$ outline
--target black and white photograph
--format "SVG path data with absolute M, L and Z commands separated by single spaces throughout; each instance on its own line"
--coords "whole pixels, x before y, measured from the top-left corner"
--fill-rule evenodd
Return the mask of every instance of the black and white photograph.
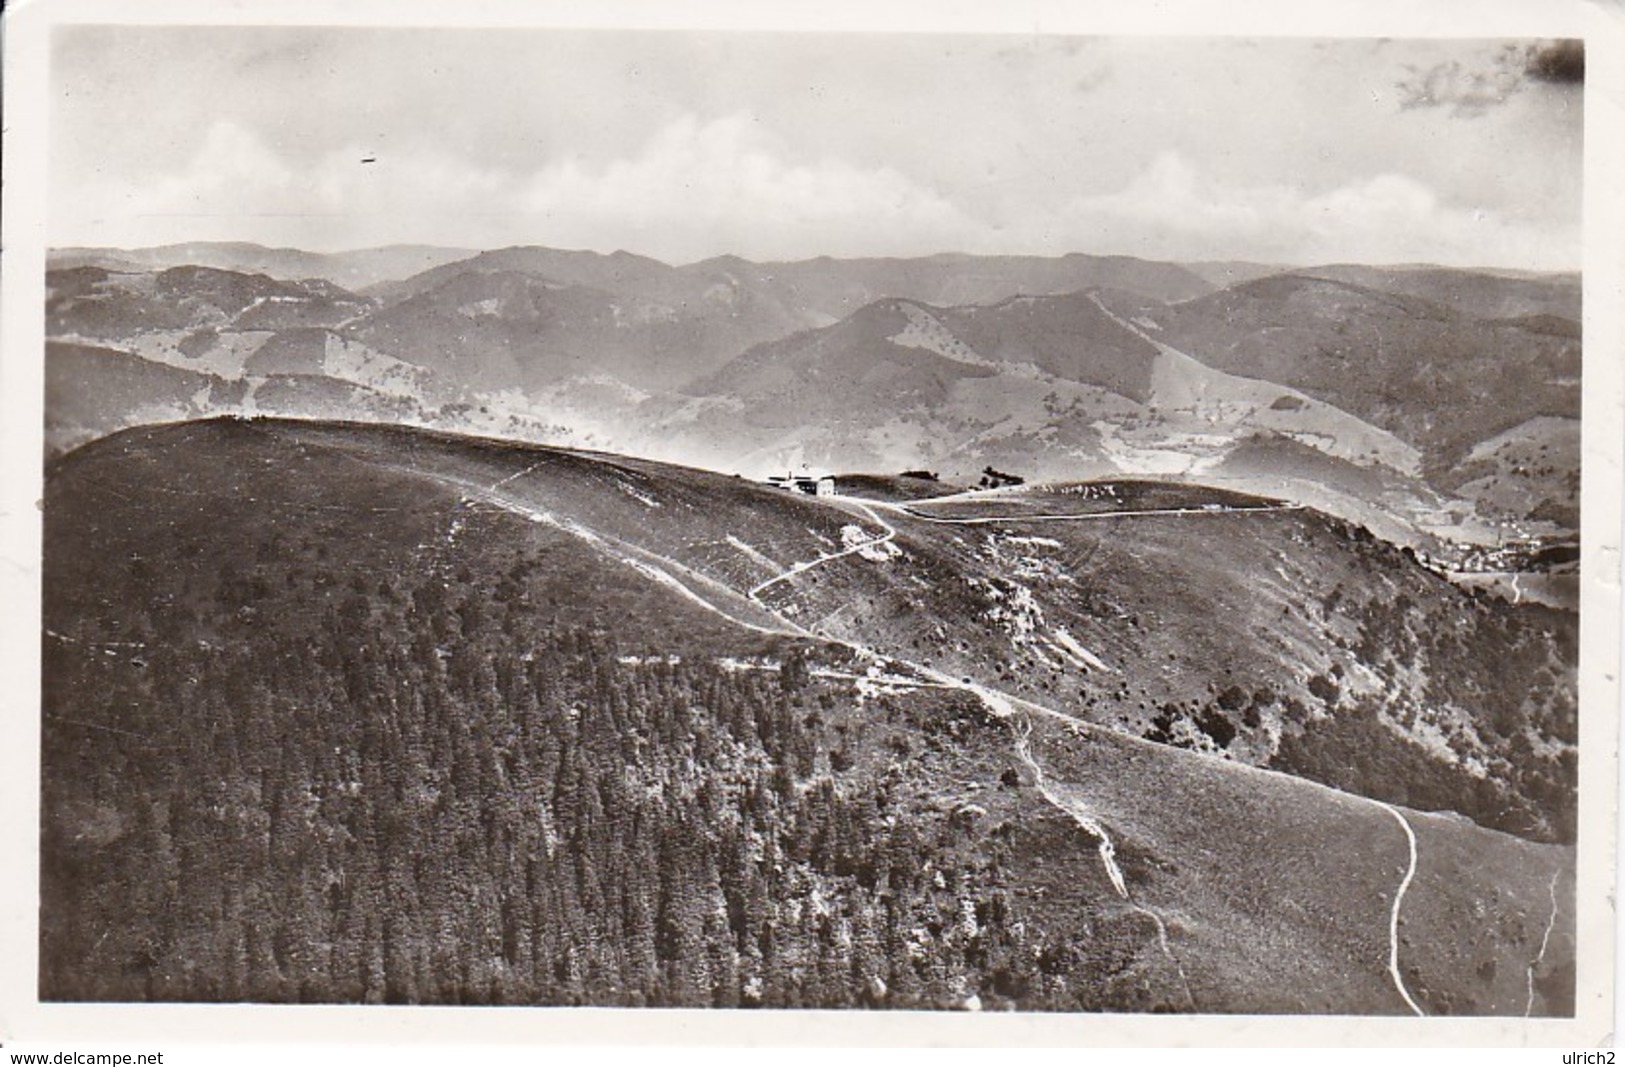
M 39 685 L 18 710 L 26 748 L 27 972 L 17 980 L 36 1011 L 261 1006 L 607 1009 L 637 1027 L 691 1008 L 711 1027 L 762 1012 L 821 1019 L 1043 1017 L 1083 1041 L 1092 1022 L 1171 1014 L 1189 1043 L 1228 1019 L 1331 1020 L 1425 1044 L 1424 1020 L 1473 1019 L 1493 1044 L 1603 1038 L 1611 1028 L 1618 634 L 1618 349 L 1596 347 L 1587 265 L 1592 41 L 1573 18 L 1508 35 L 1459 17 L 1413 33 L 1278 32 L 1256 19 L 1198 32 L 1032 24 L 692 25 L 251 19 L 60 20 L 37 34 L 42 123 L 38 261 L 6 256 L 39 337 L 4 354 L 39 384 L 23 466 L 38 604 L 18 629 Z

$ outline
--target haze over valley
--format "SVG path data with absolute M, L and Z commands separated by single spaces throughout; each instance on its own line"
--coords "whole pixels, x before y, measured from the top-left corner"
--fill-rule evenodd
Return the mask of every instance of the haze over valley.
M 1579 296 L 1578 277 L 1417 268 L 1244 269 L 1248 281 L 1219 286 L 1189 267 L 1116 257 L 970 257 L 753 264 L 731 257 L 674 268 L 640 256 L 519 248 L 462 256 L 455 250 L 402 249 L 329 257 L 236 245 L 136 251 L 61 250 L 48 279 L 48 450 L 54 453 L 129 424 L 225 412 L 376 418 L 644 455 L 760 477 L 782 470 L 893 472 L 921 467 L 968 485 L 989 465 L 1034 480 L 1126 474 L 1173 477 L 1289 495 L 1436 555 L 1463 554 L 1447 545 L 1572 538 L 1578 516 Z M 363 260 L 401 270 L 443 258 L 434 268 L 348 290 L 337 284 Z

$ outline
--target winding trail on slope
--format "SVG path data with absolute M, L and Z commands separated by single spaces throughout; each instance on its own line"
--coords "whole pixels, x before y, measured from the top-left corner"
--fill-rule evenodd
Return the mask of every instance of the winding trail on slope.
M 542 459 L 516 472 L 493 483 L 487 490 L 493 492 L 503 486 L 529 475 L 548 462 L 546 459 Z
M 969 518 L 948 518 L 925 515 L 912 506 L 890 505 L 911 517 L 938 523 L 970 525 L 1002 522 L 1059 521 L 1152 515 L 1227 514 L 1242 512 L 1304 510 L 1304 504 L 1281 504 L 1252 507 L 1142 510 L 1075 515 L 1063 514 L 988 516 Z M 1409 857 L 1407 869 L 1395 894 L 1389 917 L 1389 953 L 1388 970 L 1395 989 L 1414 1014 L 1420 1017 L 1426 1014 L 1408 991 L 1399 968 L 1399 943 L 1398 924 L 1404 898 L 1414 878 L 1418 863 L 1417 841 L 1410 823 L 1398 809 L 1382 801 L 1361 797 L 1387 812 L 1398 822 L 1406 837 Z M 1111 878 L 1120 895 L 1128 900 L 1128 894 L 1115 860 L 1115 849 L 1097 820 L 1072 809 L 1049 791 L 1040 768 L 1027 749 L 1026 734 L 1018 741 L 1018 754 L 1034 772 L 1041 792 L 1054 804 L 1072 816 L 1083 828 L 1101 841 L 1100 854 Z M 1165 927 L 1159 916 L 1133 905 L 1156 921 L 1164 952 L 1168 952 Z M 982 687 L 966 686 L 970 691 L 977 692 Z M 988 704 L 984 691 L 977 694 Z M 1048 709 L 1041 709 L 1047 713 L 1061 715 Z
M 1040 795 L 1098 841 L 1097 852 L 1116 893 L 1133 909 L 1155 923 L 1160 949 L 1176 969 L 1192 1011 L 1198 1010 L 1185 971 L 1170 946 L 1166 925 L 1159 915 L 1133 900 L 1115 856 L 1115 845 L 1105 827 L 1089 812 L 1053 793 L 1029 746 L 1032 723 L 1016 706 L 1079 727 L 1098 728 L 1074 716 L 977 684 L 846 639 L 814 634 L 792 623 L 759 599 L 762 590 L 824 564 L 894 540 L 897 530 L 876 515 L 870 502 L 844 497 L 836 504 L 858 509 L 884 531 L 876 537 L 796 565 L 750 589 L 745 597 L 779 624 L 771 628 L 741 618 L 720 605 L 705 599 L 668 571 L 649 561 L 657 559 L 737 598 L 738 593 L 680 564 L 557 518 L 496 490 L 530 471 L 525 470 L 489 486 L 472 485 L 462 479 L 439 477 L 492 505 L 569 532 L 604 550 L 610 543 L 630 553 L 617 558 L 659 583 L 681 587 L 687 597 L 724 618 L 754 631 L 817 640 L 846 647 L 863 658 L 895 663 L 921 675 L 936 687 L 969 693 L 977 698 L 996 719 L 1021 721 L 1025 729 L 1016 737 L 1016 754 L 1033 773 Z M 1396 990 L 1416 1016 L 1426 1015 L 1407 991 L 1398 967 L 1398 922 L 1402 901 L 1414 877 L 1417 864 L 1416 838 L 1407 820 L 1397 809 L 1383 802 L 1361 797 L 1388 812 L 1403 828 L 1409 847 L 1409 866 L 1394 898 L 1389 923 L 1390 951 L 1388 969 Z M 976 521 L 1027 521 L 1031 516 L 1013 516 L 1002 520 L 989 518 Z M 1102 517 L 1097 516 L 1054 516 L 1069 519 Z
M 847 498 L 846 502 L 859 509 L 874 523 L 883 529 L 883 533 L 867 540 L 850 545 L 841 551 L 820 555 L 814 559 L 794 564 L 783 572 L 756 585 L 747 592 L 747 596 L 767 610 L 772 610 L 760 601 L 760 594 L 773 586 L 826 563 L 891 542 L 897 534 L 897 530 L 880 518 L 868 504 Z
M 1277 512 L 1305 510 L 1305 505 L 1285 503 L 1268 505 L 1208 508 L 1204 507 L 1122 510 L 1084 513 L 1040 513 L 957 517 L 935 516 L 921 511 L 914 505 L 889 505 L 913 518 L 932 523 L 958 525 L 977 525 L 1014 522 L 1094 521 L 1107 519 L 1164 516 L 1225 515 L 1231 514 Z
M 1165 923 L 1159 915 L 1134 901 L 1116 859 L 1114 842 L 1102 824 L 1088 811 L 1074 802 L 1068 802 L 1050 789 L 1042 767 L 1032 754 L 1030 746 L 1032 723 L 1030 718 L 1022 717 L 1022 731 L 1017 735 L 1016 748 L 1017 754 L 1033 773 L 1038 790 L 1051 804 L 1070 816 L 1077 825 L 1098 841 L 1097 850 L 1108 877 L 1117 893 L 1136 912 L 1147 917 L 1156 925 L 1159 946 L 1165 958 L 1173 965 L 1179 976 L 1186 1000 L 1192 1011 L 1196 1010 L 1196 1003 L 1181 962 L 1172 952 Z
M 1049 786 L 1044 771 L 1030 750 L 1031 718 L 1018 712 L 1011 697 L 972 682 L 956 679 L 936 669 L 883 653 L 858 643 L 837 638 L 826 638 L 866 657 L 894 662 L 930 680 L 924 685 L 969 693 L 977 698 L 995 718 L 1020 721 L 1022 729 L 1014 742 L 1017 755 L 1033 774 L 1037 790 L 1046 801 L 1067 816 L 1097 842 L 1097 852 L 1114 890 L 1133 911 L 1150 919 L 1155 926 L 1160 950 L 1177 972 L 1186 1001 L 1192 1011 L 1198 1010 L 1185 970 L 1170 945 L 1166 924 L 1159 915 L 1132 899 L 1124 875 L 1115 858 L 1115 845 L 1108 831 L 1093 814 L 1059 796 Z M 880 535 L 806 562 L 793 565 L 783 573 L 756 585 L 747 596 L 765 610 L 773 610 L 759 599 L 761 593 L 772 586 L 821 565 L 892 541 L 897 536 L 897 529 L 878 516 L 869 502 L 844 497 L 840 502 L 861 512 L 883 531 Z M 1040 712 L 1076 725 L 1078 720 L 1052 709 L 1029 705 Z
M 1409 865 L 1395 895 L 1390 915 L 1389 928 L 1390 951 L 1388 969 L 1396 990 L 1413 1012 L 1420 1017 L 1426 1014 L 1415 1001 L 1407 989 L 1399 968 L 1399 944 L 1398 925 L 1403 899 L 1414 877 L 1417 867 L 1418 857 L 1416 837 L 1408 821 L 1396 808 L 1382 801 L 1368 798 L 1372 803 L 1386 811 L 1397 821 L 1405 834 L 1409 850 Z
M 489 485 L 474 483 L 465 479 L 419 471 L 419 475 L 432 477 L 461 491 L 468 500 L 480 502 L 571 534 L 641 574 L 681 595 L 687 600 L 733 624 L 758 633 L 814 639 L 818 636 L 787 621 L 752 595 L 748 599 L 776 625 L 768 625 L 745 618 L 697 592 L 695 585 L 713 593 L 721 601 L 745 599 L 736 591 L 713 578 L 666 557 L 566 520 L 507 495 L 500 488 L 533 471 L 539 463 Z
M 1531 1016 L 1535 995 L 1534 981 L 1535 971 L 1543 960 L 1546 953 L 1551 935 L 1555 927 L 1559 907 L 1556 894 L 1557 885 L 1562 873 L 1561 869 L 1554 871 L 1549 887 L 1549 893 L 1551 901 L 1551 910 L 1547 926 L 1543 935 L 1537 956 L 1528 966 L 1526 974 L 1527 982 L 1527 994 L 1525 1014 L 1526 1019 Z
M 1018 756 L 1033 774 L 1036 787 L 1045 800 L 1068 816 L 1086 833 L 1097 841 L 1097 852 L 1113 888 L 1133 911 L 1151 920 L 1155 927 L 1160 951 L 1177 972 L 1186 1001 L 1191 1011 L 1198 1010 L 1188 977 L 1179 958 L 1172 951 L 1166 925 L 1161 916 L 1133 899 L 1116 858 L 1115 844 L 1102 823 L 1082 805 L 1065 799 L 1051 789 L 1042 767 L 1031 752 L 1032 719 L 1027 715 L 1021 715 L 1021 732 L 1016 735 L 1015 749 Z M 1018 714 L 1010 698 L 974 684 L 961 686 L 975 695 L 997 716 L 1013 716 Z M 1038 708 L 1045 713 L 1061 715 L 1048 709 Z
M 893 661 L 930 678 L 934 687 L 964 691 L 976 697 L 997 719 L 1019 719 L 1022 729 L 1016 736 L 1015 749 L 1019 758 L 1032 772 L 1037 790 L 1046 801 L 1062 812 L 1097 842 L 1097 851 L 1108 878 L 1117 894 L 1133 911 L 1150 919 L 1154 923 L 1161 952 L 1177 971 L 1186 1001 L 1191 1011 L 1198 1010 L 1185 970 L 1170 946 L 1166 924 L 1159 915 L 1132 899 L 1124 875 L 1116 860 L 1115 845 L 1108 831 L 1091 812 L 1062 798 L 1051 789 L 1041 765 L 1032 754 L 1029 741 L 1032 730 L 1031 718 L 1018 712 L 1011 697 L 972 682 L 955 679 L 939 671 L 892 656 L 886 656 L 866 646 L 835 639 L 863 655 Z M 771 610 L 757 598 L 759 593 L 773 584 L 827 562 L 891 541 L 898 531 L 876 515 L 869 503 L 847 498 L 843 502 L 859 510 L 884 531 L 881 535 L 809 562 L 795 565 L 782 575 L 759 584 L 748 595 L 765 609 Z M 1074 724 L 1078 720 L 1047 708 L 1037 710 Z

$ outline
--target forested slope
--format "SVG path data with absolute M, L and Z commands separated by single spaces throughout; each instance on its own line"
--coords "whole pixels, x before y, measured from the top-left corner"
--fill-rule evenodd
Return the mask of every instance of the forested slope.
M 129 431 L 55 462 L 47 475 L 40 992 L 44 999 L 1024 1008 L 1041 1010 L 1406 1012 L 1410 996 L 1427 1012 L 1566 1013 L 1573 1004 L 1572 848 L 1530 842 L 1450 817 L 1389 810 L 1363 797 L 1092 726 L 1039 687 L 1019 687 L 968 653 L 965 682 L 921 661 L 898 630 L 868 629 L 895 649 L 866 649 L 855 628 L 890 612 L 861 574 L 889 567 L 923 595 L 973 544 L 927 556 L 930 525 L 889 541 L 846 532 L 877 521 L 845 508 L 682 468 L 399 430 L 226 420 Z M 862 611 L 846 620 L 815 616 L 820 596 L 869 589 Z M 759 593 L 772 570 L 837 548 L 854 546 Z M 1400 972 L 1389 973 L 1390 920 L 1404 910 Z M 1424 843 L 1408 866 L 1404 824 Z

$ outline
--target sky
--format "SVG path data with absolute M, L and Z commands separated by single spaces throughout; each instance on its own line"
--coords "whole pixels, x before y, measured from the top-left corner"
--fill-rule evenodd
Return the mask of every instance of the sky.
M 263 27 L 57 26 L 50 71 L 48 239 L 52 245 L 142 246 L 196 240 L 238 240 L 326 251 L 408 242 L 482 249 L 524 244 L 637 252 L 677 264 L 728 253 L 758 260 L 959 252 L 1057 255 L 1075 252 L 1193 261 L 1432 263 L 1534 269 L 1579 267 L 1583 57 L 1558 41 L 1218 38 Z

